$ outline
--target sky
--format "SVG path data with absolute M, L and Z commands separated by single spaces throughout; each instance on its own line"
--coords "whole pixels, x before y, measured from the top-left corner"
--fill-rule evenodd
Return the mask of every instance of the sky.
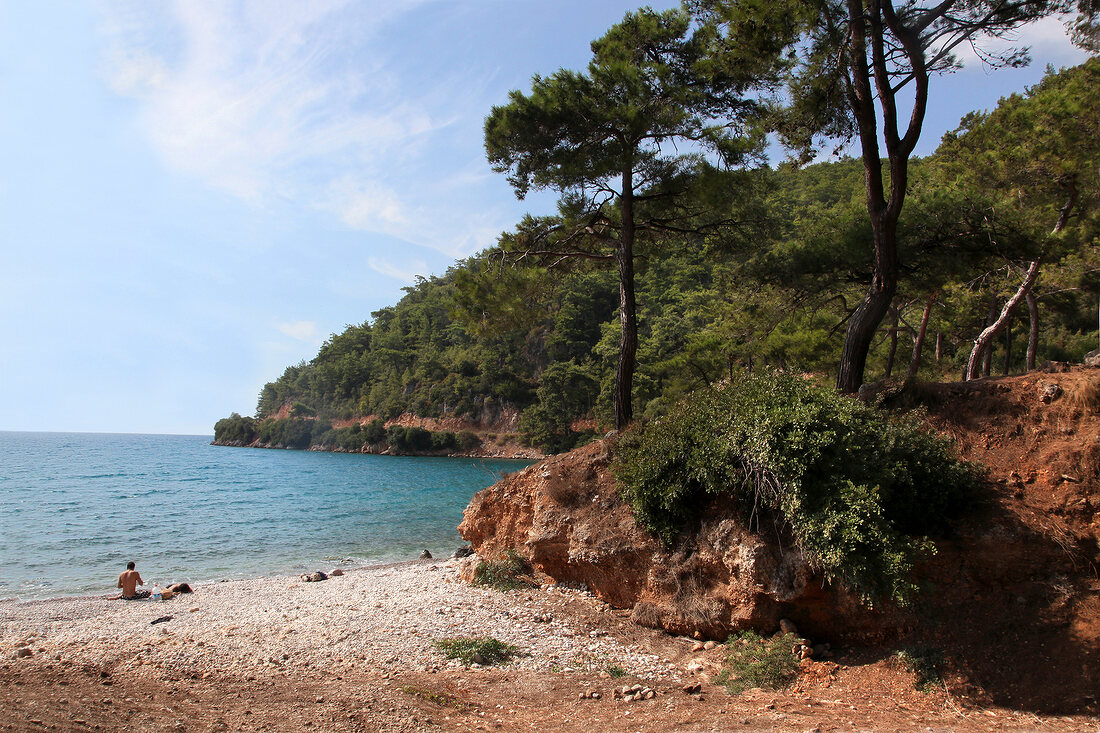
M 638 4 L 620 0 L 128 0 L 31 2 L 0 0 L 0 430 L 212 434 L 214 421 L 231 413 L 253 414 L 260 389 L 290 365 L 312 358 L 325 338 L 398 301 L 415 277 L 443 273 L 454 262 L 490 246 L 526 212 L 550 213 L 554 199 L 548 193 L 517 201 L 503 175 L 492 172 L 483 156 L 483 117 L 513 89 L 529 90 L 531 75 L 587 65 L 590 42 Z M 968 110 L 993 108 L 1000 97 L 1037 82 L 1047 64 L 1061 67 L 1084 61 L 1057 22 L 1046 22 L 1017 40 L 1031 46 L 1034 63 L 1027 69 L 990 71 L 968 53 L 965 70 L 933 80 L 929 113 L 917 153 L 927 155 Z

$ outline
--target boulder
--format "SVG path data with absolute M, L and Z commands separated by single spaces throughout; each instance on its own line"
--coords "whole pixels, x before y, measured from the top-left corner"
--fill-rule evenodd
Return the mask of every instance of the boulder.
M 428 559 L 432 559 L 433 557 L 429 550 L 425 549 L 419 554 L 419 559 L 423 560 Z
M 1084 358 L 1084 365 L 1092 367 L 1100 367 L 1100 348 L 1087 353 Z
M 1038 388 L 1040 401 L 1045 404 L 1049 404 L 1058 399 L 1063 393 L 1062 387 L 1056 383 L 1040 382 Z

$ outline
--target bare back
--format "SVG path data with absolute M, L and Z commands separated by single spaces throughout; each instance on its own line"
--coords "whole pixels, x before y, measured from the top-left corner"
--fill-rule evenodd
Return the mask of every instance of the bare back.
M 143 584 L 140 574 L 135 570 L 128 570 L 120 574 L 118 581 L 118 587 L 122 589 L 122 595 L 127 598 L 132 597 L 136 594 L 136 587 Z

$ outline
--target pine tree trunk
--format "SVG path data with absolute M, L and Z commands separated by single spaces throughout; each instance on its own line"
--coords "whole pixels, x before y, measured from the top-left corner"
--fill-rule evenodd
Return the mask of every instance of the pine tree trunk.
M 938 291 L 933 291 L 929 298 L 923 311 L 920 324 L 914 344 L 910 363 L 906 378 L 907 381 L 915 378 L 919 370 L 927 327 L 933 305 L 938 295 Z M 938 333 L 937 342 L 936 357 L 938 362 L 940 351 L 940 336 Z
M 966 379 L 976 378 L 976 360 L 982 352 L 990 348 L 991 342 L 1018 303 L 1028 295 L 1039 273 L 1041 256 L 1030 263 L 1025 279 L 1017 291 L 1006 303 L 997 322 L 985 329 L 976 340 L 967 365 Z M 1070 216 L 1078 198 L 1078 192 L 1075 178 L 1071 178 L 1066 182 L 1067 192 L 1067 200 L 1061 208 L 1051 235 L 1056 236 L 1063 232 L 1069 221 Z M 1029 335 L 1029 351 L 1031 347 Z M 1037 316 L 1033 321 L 1037 322 Z
M 1039 325 L 1039 316 L 1037 300 L 1033 292 L 1029 290 L 1025 297 L 1029 313 L 1029 333 L 1026 357 L 1026 371 L 1030 371 L 1035 369 L 1035 365 L 1037 353 Z
M 992 354 L 992 348 L 991 343 L 986 346 L 986 348 L 982 355 L 981 364 L 981 377 L 988 377 L 990 373 Z M 991 325 L 996 322 L 997 311 L 995 302 L 991 302 L 990 309 L 985 322 L 986 329 Z
M 943 355 L 944 337 L 942 332 L 937 332 L 935 351 L 935 359 L 938 364 L 941 360 Z
M 1024 280 L 1016 291 L 1006 302 L 996 320 L 982 331 L 976 339 L 967 364 L 965 378 L 969 380 L 978 378 L 983 372 L 988 375 L 987 367 L 983 369 L 983 361 L 986 365 L 991 355 L 991 348 L 992 342 L 1007 322 L 1012 312 L 1017 305 L 1027 294 L 1039 275 L 1041 259 L 1036 259 L 1030 263 Z
M 616 257 L 619 272 L 621 341 L 616 375 L 615 408 L 616 429 L 624 430 L 632 420 L 632 384 L 637 348 L 637 325 L 634 283 L 633 251 L 634 239 L 633 192 L 631 171 L 623 170 L 623 190 L 621 198 L 622 229 Z
M 875 275 L 869 290 L 850 318 L 840 362 L 837 380 L 837 391 L 849 394 L 856 393 L 863 382 L 867 358 L 874 335 L 890 307 L 897 289 L 897 266 L 895 236 L 896 227 L 881 222 L 875 227 L 876 253 Z
M 891 377 L 896 355 L 898 339 L 898 329 L 900 318 L 900 313 L 898 308 L 891 308 L 890 311 L 892 315 L 892 322 L 890 330 L 890 344 L 887 361 L 885 369 L 885 378 L 889 379 Z
M 1005 323 L 1005 351 L 1002 372 L 1003 376 L 1007 376 L 1010 372 L 1012 353 L 1012 329 L 1013 321 L 1011 313 Z

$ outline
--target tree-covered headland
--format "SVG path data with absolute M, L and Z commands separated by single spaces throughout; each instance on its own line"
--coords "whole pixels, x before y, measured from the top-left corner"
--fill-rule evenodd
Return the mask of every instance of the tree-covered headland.
M 814 375 L 847 393 L 881 378 L 956 379 L 1022 371 L 1046 360 L 1072 361 L 1095 348 L 1100 269 L 1096 209 L 1100 155 L 1100 59 L 1047 74 L 1041 83 L 965 117 L 931 156 L 913 157 L 937 74 L 954 68 L 959 46 L 975 47 L 1053 13 L 1077 11 L 1076 38 L 1095 51 L 1095 8 L 1054 2 L 893 3 L 886 0 L 756 3 L 745 0 L 694 0 L 678 11 L 637 10 L 594 42 L 588 69 L 538 76 L 488 113 L 485 128 L 487 157 L 522 196 L 534 188 L 558 192 L 558 210 L 529 215 L 488 249 L 408 287 L 401 300 L 327 340 L 313 359 L 290 367 L 260 391 L 255 417 L 230 416 L 216 425 L 217 441 L 335 449 L 462 450 L 517 414 L 521 439 L 548 452 L 566 449 L 606 429 L 668 414 L 686 395 L 767 367 Z M 461 418 L 482 435 L 400 433 L 391 422 L 403 413 L 422 418 Z M 985 57 L 993 66 L 1024 63 L 1026 52 L 1018 50 Z M 767 140 L 781 143 L 789 158 L 766 162 Z M 833 149 L 858 151 L 860 157 L 832 156 Z

